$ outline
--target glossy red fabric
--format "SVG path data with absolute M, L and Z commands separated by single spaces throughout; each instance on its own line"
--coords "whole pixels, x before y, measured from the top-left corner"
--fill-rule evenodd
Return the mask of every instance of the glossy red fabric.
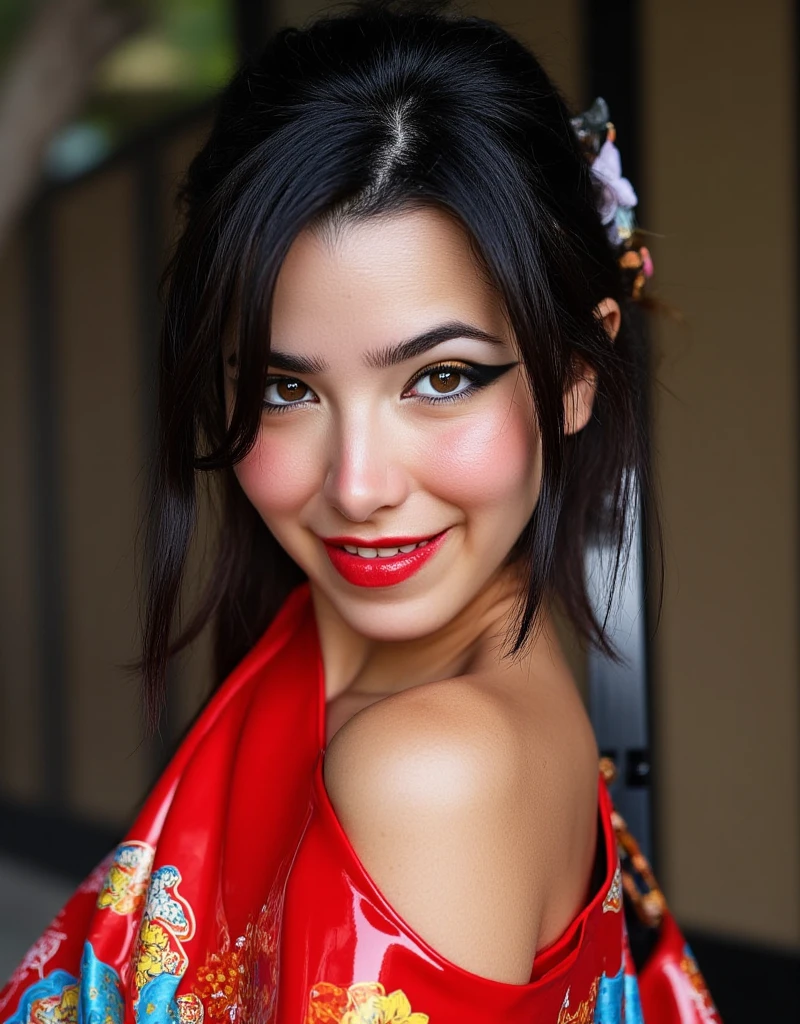
M 627 944 L 618 856 L 606 784 L 598 777 L 599 843 L 603 882 L 556 944 L 538 953 L 527 985 L 502 984 L 465 971 L 440 956 L 392 909 L 363 867 L 340 825 L 324 788 L 325 689 L 313 610 L 306 585 L 292 595 L 267 633 L 215 694 L 150 795 L 123 842 L 82 885 L 31 950 L 0 996 L 0 1023 L 29 1024 L 56 1021 L 111 1024 L 223 1021 L 246 1024 L 383 1024 L 542 1022 L 549 1024 L 695 1024 L 719 1021 L 691 956 L 671 918 L 659 944 L 657 970 L 646 969 L 640 989 Z

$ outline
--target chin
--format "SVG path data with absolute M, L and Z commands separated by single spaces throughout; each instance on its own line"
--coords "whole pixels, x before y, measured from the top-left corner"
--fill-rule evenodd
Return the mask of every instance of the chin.
M 367 639 L 379 642 L 406 642 L 420 639 L 442 628 L 455 618 L 468 602 L 464 597 L 465 588 L 448 587 L 449 595 L 436 587 L 437 593 L 432 592 L 433 588 L 421 588 L 410 595 L 403 583 L 395 587 L 375 588 L 364 588 L 362 593 L 343 594 L 340 588 L 312 581 L 311 585 L 323 594 L 325 600 L 351 629 Z M 459 600 L 455 594 L 462 594 Z

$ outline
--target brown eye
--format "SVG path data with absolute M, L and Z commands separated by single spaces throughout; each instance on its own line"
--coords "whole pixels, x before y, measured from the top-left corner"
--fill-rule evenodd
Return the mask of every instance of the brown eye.
M 279 397 L 285 401 L 290 402 L 303 398 L 307 388 L 298 381 L 282 380 L 276 384 L 276 391 Z
M 444 369 L 430 373 L 429 377 L 432 388 L 437 392 L 441 394 L 446 394 L 455 391 L 463 375 L 452 370 Z
M 277 378 L 268 383 L 265 391 L 264 402 L 265 407 L 283 407 L 293 404 L 302 404 L 314 394 L 309 387 L 300 381 L 290 378 Z
M 420 372 L 403 394 L 403 398 L 415 398 L 431 405 L 447 403 L 459 399 L 467 399 L 493 383 L 518 364 L 517 362 L 495 365 L 454 362 L 435 365 Z
M 413 386 L 413 390 L 418 397 L 434 401 L 438 397 L 446 398 L 468 394 L 475 380 L 478 375 L 472 367 L 453 365 L 441 365 L 427 370 L 418 377 Z

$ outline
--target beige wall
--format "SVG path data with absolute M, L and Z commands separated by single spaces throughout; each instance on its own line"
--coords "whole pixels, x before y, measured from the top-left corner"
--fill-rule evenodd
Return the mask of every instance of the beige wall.
M 80 815 L 96 821 L 125 821 L 146 783 L 143 760 L 135 755 L 141 739 L 137 677 L 121 668 L 136 650 L 137 606 L 135 598 L 134 545 L 144 464 L 144 402 L 142 394 L 135 222 L 135 181 L 131 169 L 124 166 L 62 193 L 54 208 L 55 318 L 57 329 L 54 358 L 58 395 L 57 451 L 62 489 L 58 520 L 62 532 L 68 763 L 67 789 L 71 807 Z
M 791 0 L 731 4 L 716 0 L 650 0 L 645 5 L 646 197 L 660 292 L 684 312 L 686 328 L 663 325 L 657 334 L 660 359 L 655 441 L 663 490 L 668 558 L 665 612 L 656 645 L 656 723 L 660 771 L 659 814 L 664 883 L 682 921 L 706 929 L 792 946 L 800 944 L 797 634 L 797 298 L 792 27 Z
M 661 478 L 668 558 L 664 615 L 655 643 L 655 703 L 658 813 L 663 883 L 683 924 L 796 949 L 800 944 L 797 644 L 797 430 L 792 56 L 789 0 L 724 5 L 718 0 L 648 0 L 644 5 L 644 194 L 660 293 L 685 313 L 685 329 L 663 324 L 656 331 L 660 357 L 654 443 Z M 64 504 L 70 810 L 98 821 L 124 822 L 151 769 L 146 751 L 140 748 L 133 681 L 117 666 L 132 655 L 136 613 L 132 562 L 133 534 L 144 449 L 135 292 L 133 178 L 120 166 L 62 193 L 55 212 L 57 345 L 60 391 L 59 450 L 67 489 Z M 20 443 L 0 446 L 0 470 L 4 483 L 0 537 L 0 794 L 34 803 L 43 791 L 34 598 L 29 383 L 24 351 L 26 325 L 24 248 L 21 240 L 5 253 L 0 274 L 0 317 L 6 354 L 0 382 L 0 425 Z M 517 0 L 488 0 L 474 9 L 501 19 L 535 47 L 570 99 L 585 101 L 577 1 L 530 4 Z M 207 644 L 182 661 L 175 676 L 177 724 L 188 720 L 208 686 Z M 202 135 L 195 127 L 165 147 L 162 163 L 165 211 L 176 180 Z

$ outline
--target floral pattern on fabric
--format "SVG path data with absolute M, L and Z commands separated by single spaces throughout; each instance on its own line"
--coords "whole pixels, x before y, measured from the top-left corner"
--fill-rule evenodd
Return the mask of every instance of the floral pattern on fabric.
M 597 783 L 609 878 L 553 948 L 528 985 L 486 984 L 452 968 L 404 928 L 355 861 L 327 798 L 323 779 L 324 719 L 315 715 L 317 731 L 300 724 L 324 707 L 324 677 L 310 596 L 306 588 L 255 653 L 217 693 L 136 818 L 126 838 L 79 887 L 0 993 L 0 1024 L 446 1024 L 452 1020 L 472 1024 L 642 1024 L 639 994 L 622 913 L 615 908 L 614 814 L 603 775 Z M 691 953 L 673 919 L 665 911 L 653 956 L 640 974 L 645 1017 L 668 1024 L 719 1024 Z M 604 976 L 623 964 L 622 975 Z
M 623 896 L 621 867 L 618 862 L 610 887 L 602 905 L 603 913 L 611 912 L 616 913 L 621 912 L 623 903 Z
M 0 1003 L 0 1015 L 15 993 L 15 986 L 31 973 L 38 977 L 19 994 L 16 1012 L 8 1020 L 8 1024 L 75 1024 L 91 1024 L 95 1021 L 111 1024 L 122 1019 L 118 979 L 116 973 L 95 959 L 87 961 L 85 949 L 78 976 L 62 967 L 46 972 L 47 965 L 59 955 L 62 945 L 68 938 L 69 905 L 61 909 L 51 923 L 29 949 L 9 980 Z M 112 851 L 84 880 L 76 889 L 75 896 L 98 894 L 108 882 L 118 851 Z M 110 1011 L 98 1017 L 93 1010 L 93 1005 L 109 996 Z M 108 987 L 108 970 L 116 980 Z M 109 894 L 114 886 L 108 885 Z
M 97 865 L 91 872 L 78 886 L 76 890 L 76 894 L 85 894 L 98 893 L 105 885 L 110 869 L 116 858 L 118 849 L 113 850 L 101 861 Z
M 145 920 L 139 935 L 135 977 L 137 990 L 141 991 L 152 981 L 164 974 L 180 977 L 185 972 L 186 961 L 179 943 L 169 929 L 158 922 Z
M 121 1024 L 124 1017 L 124 1002 L 119 974 L 114 969 L 97 958 L 91 943 L 87 941 L 85 945 L 81 963 L 80 983 L 77 1003 L 79 1024 Z
M 428 1024 L 430 1018 L 426 1014 L 412 1011 L 410 1003 L 404 992 L 399 989 L 387 994 L 383 985 L 377 982 L 358 983 L 345 988 L 326 982 L 319 982 L 311 989 L 305 1024 Z
M 237 945 L 227 952 L 211 954 L 205 963 L 197 971 L 196 997 L 201 1005 L 208 1008 L 208 1016 L 213 1020 L 225 1019 L 235 1020 L 242 1002 L 246 968 L 242 954 L 242 945 L 237 940 Z
M 188 993 L 177 997 L 177 1005 L 180 1024 L 202 1024 L 204 1017 L 204 1007 L 202 1002 L 198 996 L 193 993 Z
M 35 942 L 28 951 L 11 978 L 11 982 L 34 970 L 42 980 L 45 976 L 44 968 L 58 951 L 63 941 L 67 938 L 67 934 L 62 928 L 62 911 Z M 0 1004 L 0 1011 L 4 1006 Z
M 189 905 L 177 891 L 182 876 L 174 865 L 166 865 L 152 872 L 146 897 L 134 960 L 134 979 L 138 997 L 134 1005 L 134 1013 L 137 1021 L 149 1021 L 153 1024 L 176 1020 L 178 1016 L 176 997 L 177 987 L 187 968 L 189 962 L 181 942 L 193 937 L 195 926 L 194 916 Z
M 197 1001 L 181 1008 L 181 1024 L 200 1024 L 206 1016 L 209 1021 L 225 1020 L 235 1024 L 267 1024 L 272 1021 L 276 1003 L 278 980 L 278 947 L 280 920 L 283 898 L 283 886 L 279 883 L 274 886 L 256 918 L 250 921 L 243 936 L 239 936 L 232 946 L 210 954 L 196 973 L 196 980 L 192 995 L 178 998 Z
M 623 967 L 616 975 L 610 977 L 604 974 L 594 980 L 585 999 L 573 1005 L 570 999 L 570 989 L 567 992 L 558 1017 L 557 1024 L 644 1024 L 636 975 L 627 973 Z
M 128 915 L 138 912 L 144 904 L 155 850 L 147 844 L 138 842 L 128 842 L 117 847 L 97 899 L 97 908 L 108 909 L 119 915 Z
M 8 1019 L 7 1024 L 78 1024 L 78 980 L 65 970 L 56 970 L 27 988 L 21 999 L 16 1013 Z
M 691 982 L 692 997 L 695 1008 L 701 1020 L 710 1024 L 717 1024 L 719 1018 L 717 1010 L 690 946 L 686 942 L 680 964 L 681 969 Z
M 152 872 L 147 893 L 144 916 L 149 919 L 159 919 L 168 924 L 181 939 L 190 939 L 194 931 L 194 921 L 190 906 L 176 891 L 181 879 L 181 874 L 175 866 L 167 865 Z
M 593 1024 L 595 1007 L 597 1002 L 598 988 L 598 980 L 595 978 L 585 1000 L 581 1001 L 573 1007 L 570 997 L 572 989 L 568 989 L 561 1007 L 556 1024 Z

